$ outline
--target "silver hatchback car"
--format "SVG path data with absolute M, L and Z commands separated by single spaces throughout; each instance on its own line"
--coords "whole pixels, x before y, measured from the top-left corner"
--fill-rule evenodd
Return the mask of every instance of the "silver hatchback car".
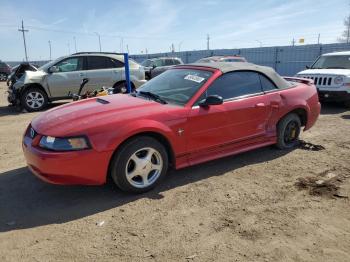
M 95 90 L 104 87 L 114 87 L 114 93 L 122 93 L 126 91 L 125 77 L 124 56 L 119 54 L 112 53 L 90 52 L 78 53 L 66 57 L 62 57 L 54 61 L 48 63 L 38 69 L 38 71 L 28 71 L 10 87 L 8 91 L 9 95 L 8 99 L 10 103 L 16 104 L 16 99 L 28 111 L 39 111 L 45 108 L 49 102 L 59 100 L 70 98 L 70 94 L 78 93 L 82 79 L 89 79 L 82 92 Z M 136 89 L 146 82 L 145 77 L 145 73 L 143 67 L 129 58 L 130 78 L 132 89 Z

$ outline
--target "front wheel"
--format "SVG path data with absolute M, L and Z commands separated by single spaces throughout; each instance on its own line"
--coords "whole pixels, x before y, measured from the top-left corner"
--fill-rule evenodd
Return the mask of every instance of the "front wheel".
M 112 158 L 110 168 L 110 175 L 117 186 L 122 190 L 127 192 L 140 193 L 148 191 L 156 186 L 166 174 L 168 166 L 168 156 L 164 146 L 154 138 L 146 136 L 139 136 L 141 137 L 136 137 L 125 143 Z
M 41 89 L 36 87 L 32 87 L 25 90 L 21 96 L 21 103 L 25 109 L 29 112 L 33 112 L 40 111 L 46 107 L 48 103 L 48 98 L 45 92 Z
M 280 120 L 277 126 L 277 144 L 276 144 L 279 149 L 289 149 L 295 147 L 299 142 L 299 137 L 301 129 L 301 122 L 299 116 L 296 114 L 292 113 L 287 115 L 282 119 Z

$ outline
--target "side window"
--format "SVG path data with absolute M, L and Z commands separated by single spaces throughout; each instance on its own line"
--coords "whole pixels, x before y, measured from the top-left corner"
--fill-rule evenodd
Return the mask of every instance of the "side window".
M 74 57 L 63 60 L 55 65 L 57 68 L 58 66 L 59 72 L 69 72 L 82 70 L 82 58 L 80 57 Z
M 179 60 L 178 59 L 174 59 L 174 61 L 173 59 L 174 65 L 178 65 L 181 64 Z
M 225 99 L 229 99 L 242 96 L 253 94 L 261 93 L 262 91 L 259 77 L 258 73 L 254 72 L 246 71 L 240 71 L 234 72 L 227 73 L 222 76 L 216 80 L 207 90 L 207 95 L 219 95 Z
M 153 61 L 153 65 L 157 66 L 155 67 L 163 66 L 163 60 L 159 59 Z
M 265 76 L 261 74 L 259 74 L 259 76 L 261 83 L 263 91 L 269 91 L 278 89 L 274 83 Z
M 122 67 L 125 65 L 121 62 L 108 57 L 98 56 L 88 56 L 87 59 L 87 64 L 88 70 L 105 69 L 115 68 Z
M 113 58 L 108 58 L 107 60 L 108 68 L 120 68 L 124 67 L 124 63 L 118 60 L 112 59 Z
M 173 65 L 173 59 L 165 59 L 165 66 L 168 66 Z

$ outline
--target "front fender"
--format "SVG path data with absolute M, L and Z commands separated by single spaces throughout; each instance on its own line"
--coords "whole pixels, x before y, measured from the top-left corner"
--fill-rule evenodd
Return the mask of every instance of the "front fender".
M 117 128 L 110 128 L 111 131 L 107 132 L 107 134 L 103 132 L 96 134 L 92 137 L 92 142 L 95 146 L 98 151 L 113 151 L 118 148 L 121 144 L 129 138 L 138 134 L 147 132 L 151 132 L 159 134 L 166 138 L 171 146 L 174 152 L 176 152 L 178 146 L 181 146 L 175 143 L 176 139 L 176 135 L 174 131 L 168 126 L 160 122 L 154 120 L 145 119 L 141 120 L 133 121 L 122 126 L 118 126 Z M 103 135 L 100 134 L 103 133 Z

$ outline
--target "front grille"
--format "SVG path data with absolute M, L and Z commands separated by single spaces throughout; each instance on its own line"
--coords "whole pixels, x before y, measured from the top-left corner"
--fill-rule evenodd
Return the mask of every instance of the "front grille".
M 333 77 L 327 76 L 302 76 L 303 78 L 312 79 L 317 86 L 321 86 L 325 87 L 330 86 L 333 84 L 334 85 L 333 81 Z

